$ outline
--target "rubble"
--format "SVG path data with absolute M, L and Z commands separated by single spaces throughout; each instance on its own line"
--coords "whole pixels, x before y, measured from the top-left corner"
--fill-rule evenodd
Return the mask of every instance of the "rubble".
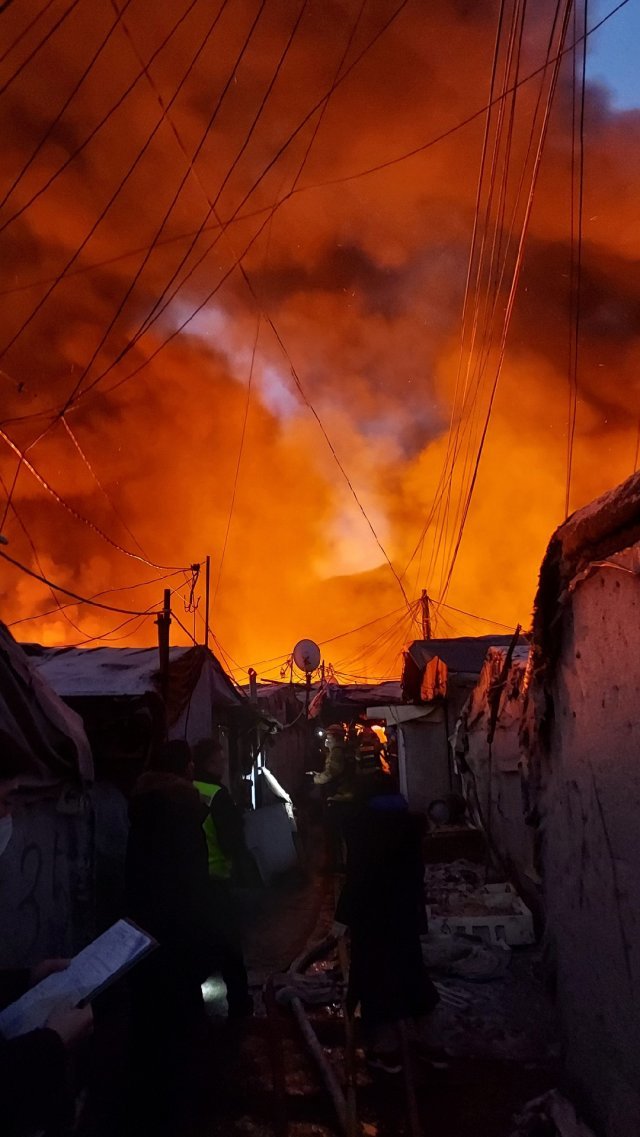
M 476 937 L 452 933 L 433 932 L 421 938 L 423 960 L 429 971 L 470 980 L 483 982 L 495 979 L 503 975 L 510 964 L 511 952 L 506 944 L 493 945 L 485 943 Z
M 593 1131 L 577 1117 L 575 1107 L 557 1090 L 553 1090 L 528 1103 L 523 1110 L 514 1120 L 516 1127 L 511 1133 L 509 1137 L 594 1137 Z
M 506 881 L 486 882 L 484 870 L 470 862 L 457 861 L 449 865 L 431 865 L 425 872 L 426 907 L 430 930 L 445 933 L 465 933 L 474 935 L 487 944 L 516 946 L 535 943 L 535 934 L 532 914 L 511 885 Z

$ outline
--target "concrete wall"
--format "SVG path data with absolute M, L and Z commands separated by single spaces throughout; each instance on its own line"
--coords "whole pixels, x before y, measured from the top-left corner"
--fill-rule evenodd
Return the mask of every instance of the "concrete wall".
M 506 652 L 494 649 L 489 654 L 477 685 L 464 712 L 456 743 L 461 753 L 461 767 L 469 767 L 463 776 L 464 792 L 475 820 L 482 826 L 493 849 L 528 901 L 535 901 L 540 882 L 535 866 L 536 831 L 527 822 L 528 805 L 526 789 L 528 774 L 527 759 L 521 748 L 520 733 L 524 697 L 523 693 L 526 668 L 525 658 L 513 664 L 501 695 L 494 737 L 490 753 L 487 737 L 490 718 L 489 693 L 491 684 L 500 680 Z
M 0 862 L 0 967 L 28 966 L 45 958 L 71 956 L 91 938 L 93 922 L 93 814 L 87 799 L 76 795 L 63 801 L 42 799 L 30 804 L 17 804 L 14 814 L 12 839 Z
M 628 570 L 606 566 L 578 584 L 563 615 L 561 655 L 549 687 L 554 710 L 548 755 L 543 755 L 541 768 L 545 894 L 549 933 L 557 961 L 558 1001 L 568 1049 L 568 1071 L 592 1106 L 594 1123 L 606 1137 L 640 1137 L 640 580 Z

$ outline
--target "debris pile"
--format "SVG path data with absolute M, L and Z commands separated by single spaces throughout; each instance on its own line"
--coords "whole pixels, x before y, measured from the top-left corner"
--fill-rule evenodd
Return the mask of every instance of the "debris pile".
M 457 861 L 450 865 L 434 865 L 428 867 L 425 874 L 426 890 L 426 906 L 430 929 L 434 932 L 471 934 L 487 944 L 522 945 L 535 943 L 535 935 L 532 915 L 515 890 L 507 881 L 484 883 L 481 868 L 469 862 Z
M 594 1137 L 592 1130 L 577 1117 L 575 1107 L 557 1090 L 553 1090 L 526 1104 L 522 1112 L 514 1119 L 515 1127 L 509 1137 Z

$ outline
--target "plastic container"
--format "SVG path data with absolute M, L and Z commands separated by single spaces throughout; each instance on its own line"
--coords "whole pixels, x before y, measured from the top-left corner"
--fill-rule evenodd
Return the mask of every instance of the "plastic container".
M 474 910 L 472 914 L 465 914 L 463 903 L 455 913 L 444 914 L 443 907 L 426 906 L 430 932 L 445 934 L 458 933 L 476 936 L 488 944 L 506 944 L 510 946 L 521 946 L 535 943 L 535 934 L 532 914 L 510 884 L 507 882 L 487 885 L 465 898 Z M 486 910 L 486 914 L 476 912 L 479 906 Z M 454 894 L 457 902 L 461 898 Z

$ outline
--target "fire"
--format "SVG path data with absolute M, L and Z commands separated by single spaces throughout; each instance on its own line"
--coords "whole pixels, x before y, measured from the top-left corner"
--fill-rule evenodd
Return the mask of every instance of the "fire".
M 403 644 L 421 634 L 387 558 L 411 602 L 429 589 L 436 635 L 479 634 L 501 625 L 528 625 L 538 566 L 550 533 L 564 518 L 568 413 L 571 56 L 563 66 L 530 223 L 522 276 L 477 482 L 444 608 L 437 605 L 453 555 L 477 444 L 463 437 L 448 489 L 441 496 L 460 353 L 460 319 L 483 130 L 483 116 L 415 156 L 353 180 L 338 180 L 415 150 L 475 113 L 486 99 L 497 6 L 407 5 L 324 104 L 357 13 L 344 0 L 343 19 L 327 25 L 320 6 L 309 6 L 255 129 L 250 129 L 298 11 L 294 2 L 267 7 L 209 132 L 204 130 L 251 24 L 247 7 L 225 13 L 165 118 L 144 75 L 89 143 L 84 141 L 141 71 L 124 31 L 116 28 L 86 81 L 70 96 L 114 15 L 103 1 L 75 12 L 7 88 L 1 111 L 5 143 L 0 244 L 5 273 L 0 321 L 4 429 L 51 490 L 22 464 L 3 526 L 13 558 L 70 590 L 140 614 L 134 617 L 74 604 L 60 612 L 48 588 L 3 564 L 3 620 L 14 624 L 17 637 L 51 643 L 154 643 L 153 612 L 172 586 L 173 643 L 203 638 L 203 573 L 189 607 L 190 573 L 177 570 L 212 555 L 211 626 L 232 667 L 274 677 L 300 636 L 316 638 L 340 680 L 398 675 Z M 570 505 L 573 509 L 627 476 L 637 461 L 637 281 L 634 273 L 640 167 L 640 114 L 615 111 L 602 87 L 589 87 L 578 403 Z M 153 61 L 154 83 L 168 105 L 214 16 L 198 7 Z M 176 21 L 175 5 L 163 0 L 151 21 L 134 4 L 122 19 L 143 58 L 149 60 Z M 553 6 L 540 4 L 529 18 L 521 73 L 540 65 Z M 537 89 L 532 80 L 518 94 L 514 164 L 524 151 Z M 373 4 L 354 33 L 353 56 L 372 40 L 396 8 Z M 8 46 L 38 11 L 32 0 L 3 14 Z M 15 455 L 2 443 L 0 471 L 7 495 L 17 471 Z M 8 77 L 27 53 L 28 38 L 2 63 Z M 309 120 L 265 174 L 269 162 L 307 113 Z M 186 165 L 176 135 L 189 155 L 202 146 L 178 196 Z M 404 574 L 434 502 L 435 520 Z M 486 391 L 473 409 L 477 431 L 487 404 Z M 215 245 L 217 218 L 233 219 Z M 57 416 L 71 397 L 66 417 L 76 443 Z M 213 249 L 187 279 L 209 243 Z M 364 624 L 346 640 L 331 638 Z M 191 252 L 188 242 L 206 220 Z

